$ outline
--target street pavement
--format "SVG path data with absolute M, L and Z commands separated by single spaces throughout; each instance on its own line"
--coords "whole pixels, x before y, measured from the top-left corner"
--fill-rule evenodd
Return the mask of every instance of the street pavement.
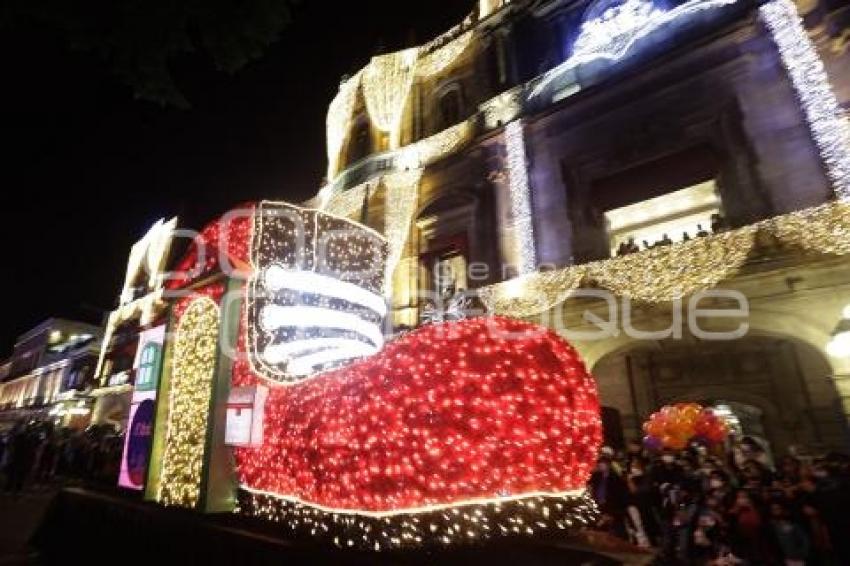
M 38 556 L 28 544 L 30 538 L 38 526 L 50 502 L 56 493 L 55 489 L 36 491 L 28 491 L 22 494 L 14 496 L 6 493 L 0 493 L 0 566 L 39 564 Z

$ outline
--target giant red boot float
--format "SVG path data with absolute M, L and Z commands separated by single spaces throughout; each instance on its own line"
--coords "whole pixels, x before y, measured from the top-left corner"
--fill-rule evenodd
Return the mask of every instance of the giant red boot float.
M 246 222 L 244 215 L 227 229 L 233 242 L 224 242 L 215 230 L 208 238 L 251 274 L 245 287 L 245 305 L 238 338 L 243 354 L 233 362 L 232 386 L 268 386 L 262 445 L 235 449 L 240 512 L 281 521 L 300 533 L 328 538 L 343 546 L 381 548 L 461 541 L 579 527 L 595 519 L 595 507 L 584 492 L 602 437 L 596 386 L 572 346 L 546 328 L 506 318 L 488 317 L 425 325 L 384 345 L 380 329 L 386 306 L 382 297 L 386 243 L 380 235 L 349 221 L 277 203 L 262 203 Z M 323 233 L 344 234 L 333 242 L 322 241 Z

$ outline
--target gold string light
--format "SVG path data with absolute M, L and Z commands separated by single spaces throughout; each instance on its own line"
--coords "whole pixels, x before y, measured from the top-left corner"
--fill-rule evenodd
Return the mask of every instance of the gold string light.
M 328 198 L 326 203 L 320 208 L 323 212 L 345 218 L 355 218 L 362 211 L 364 198 L 370 187 L 370 183 L 364 183 L 346 190 L 334 193 Z
M 215 301 L 207 297 L 200 297 L 192 300 L 179 320 L 175 336 L 165 453 L 163 457 L 161 479 L 156 499 L 161 504 L 188 507 L 195 507 L 199 502 L 207 428 L 218 344 L 219 308 Z
M 326 121 L 327 141 L 328 167 L 327 177 L 329 182 L 336 175 L 339 169 L 339 163 L 343 146 L 350 133 L 352 117 L 361 81 L 362 71 L 358 73 L 341 84 L 339 91 L 331 103 L 328 112 Z
M 471 121 L 467 120 L 430 137 L 400 149 L 395 155 L 395 168 L 405 174 L 413 174 L 413 170 L 419 170 L 455 152 L 461 147 L 472 139 L 475 127 Z M 362 209 L 366 190 L 372 187 L 381 187 L 386 175 L 342 191 L 330 192 L 326 193 L 321 210 L 330 214 L 352 219 L 358 216 Z M 372 193 L 369 198 L 376 196 Z
M 571 292 L 583 286 L 594 286 L 606 289 L 618 296 L 649 303 L 669 302 L 715 286 L 735 276 L 746 263 L 760 241 L 773 240 L 780 249 L 825 255 L 850 255 L 850 205 L 838 201 L 770 219 L 732 231 L 612 259 L 531 274 L 480 289 L 479 296 L 490 312 L 520 318 L 536 315 L 552 308 L 567 299 Z
M 585 266 L 574 266 L 567 268 L 527 274 L 507 281 L 478 289 L 476 292 L 490 313 L 503 314 L 517 318 L 527 317 L 547 310 L 567 299 L 568 295 L 582 284 L 586 273 Z
M 674 300 L 714 286 L 737 273 L 746 260 L 753 247 L 755 228 L 748 227 L 736 231 L 703 238 L 697 238 L 674 246 L 653 248 L 642 253 L 632 254 L 611 260 L 591 263 L 586 266 L 586 277 L 599 287 L 613 291 L 620 296 L 643 302 L 664 302 Z
M 472 122 L 464 121 L 435 135 L 400 150 L 397 154 L 397 167 L 400 171 L 384 175 L 377 180 L 331 194 L 327 198 L 321 211 L 347 218 L 354 218 L 361 212 L 365 193 L 372 184 L 385 191 L 385 213 L 384 232 L 389 244 L 389 258 L 387 263 L 385 284 L 387 292 L 391 290 L 393 274 L 402 256 L 418 201 L 420 181 L 423 173 L 424 167 L 455 151 L 471 139 L 474 131 Z
M 401 119 L 416 72 L 418 49 L 413 48 L 374 57 L 362 73 L 362 88 L 368 112 L 373 123 L 377 128 L 389 134 L 390 138 L 390 150 L 399 147 Z
M 385 210 L 385 236 L 388 242 L 389 249 L 386 267 L 385 282 L 385 293 L 390 294 L 392 290 L 393 275 L 396 267 L 402 256 L 409 235 L 411 223 L 417 207 L 419 194 L 419 185 L 423 173 L 422 169 L 390 174 L 385 176 L 382 181 L 386 189 Z
M 353 113 L 358 94 L 362 91 L 371 122 L 378 128 L 390 135 L 390 149 L 400 148 L 400 133 L 402 117 L 415 77 L 428 78 L 443 72 L 456 62 L 472 43 L 475 36 L 474 29 L 463 33 L 459 28 L 423 46 L 374 57 L 367 66 L 351 78 L 342 83 L 339 91 L 330 105 L 327 118 L 328 183 L 338 175 L 342 148 L 351 131 Z M 457 136 L 455 132 L 447 133 L 445 137 Z
M 457 59 L 464 53 L 472 42 L 475 31 L 471 30 L 460 35 L 456 38 L 443 46 L 433 50 L 429 51 L 427 47 L 421 48 L 416 71 L 418 76 L 423 77 L 429 77 L 441 73 L 454 64 Z
M 454 152 L 463 145 L 472 139 L 474 132 L 474 124 L 472 120 L 466 120 L 429 137 L 401 149 L 396 153 L 396 168 L 400 170 L 406 170 L 425 167 Z
M 595 524 L 599 515 L 597 506 L 587 493 L 565 496 L 536 496 L 520 499 L 464 506 L 383 518 L 322 510 L 268 494 L 242 488 L 238 494 L 239 504 L 236 512 L 254 516 L 282 524 L 295 534 L 330 540 L 338 547 L 379 551 L 422 546 L 426 541 L 439 546 L 483 541 L 503 536 L 530 536 L 543 532 L 575 530 Z
M 797 248 L 806 252 L 838 256 L 850 254 L 850 204 L 836 202 L 794 212 L 759 224 L 763 230 L 774 237 L 786 247 Z

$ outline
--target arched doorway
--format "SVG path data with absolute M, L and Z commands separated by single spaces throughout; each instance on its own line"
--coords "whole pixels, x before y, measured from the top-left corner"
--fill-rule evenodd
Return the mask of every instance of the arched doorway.
M 840 408 L 840 400 L 831 376 L 831 369 L 824 355 L 808 344 L 788 336 L 752 335 L 735 341 L 709 342 L 692 340 L 634 341 L 602 357 L 592 368 L 597 381 L 602 404 L 620 411 L 626 438 L 640 438 L 642 424 L 650 414 L 666 404 L 691 401 L 718 408 L 731 414 L 737 421 L 742 433 L 764 440 L 774 454 L 782 454 L 797 447 L 810 451 L 846 450 L 848 445 L 847 426 Z

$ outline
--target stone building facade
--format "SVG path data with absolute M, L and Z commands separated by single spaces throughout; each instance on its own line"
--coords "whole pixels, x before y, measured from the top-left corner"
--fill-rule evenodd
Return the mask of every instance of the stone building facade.
M 461 290 L 475 290 L 491 312 L 532 319 L 557 328 L 574 341 L 598 379 L 612 440 L 640 436 L 640 423 L 663 404 L 686 400 L 730 407 L 745 433 L 760 437 L 781 451 L 801 444 L 823 449 L 846 448 L 850 395 L 848 359 L 825 353 L 850 299 L 850 264 L 847 259 L 850 140 L 846 115 L 850 104 L 850 11 L 837 3 L 727 0 L 654 1 L 644 0 L 483 0 L 462 24 L 426 45 L 375 57 L 363 70 L 344 80 L 328 114 L 328 174 L 325 186 L 310 204 L 336 214 L 364 220 L 390 239 L 390 256 L 387 289 L 396 326 L 417 326 L 425 303 Z M 687 319 L 687 306 L 729 308 L 728 299 L 712 295 L 696 306 L 687 304 L 696 294 L 714 290 L 738 291 L 746 302 L 746 334 L 734 340 L 701 340 L 686 323 L 676 332 L 676 311 Z M 645 332 L 637 339 L 622 330 L 602 339 L 585 340 L 573 332 L 592 329 L 589 320 L 610 320 L 610 299 L 574 296 L 581 290 L 608 290 L 618 304 L 629 303 L 629 324 Z M 702 322 L 714 330 L 737 329 L 743 317 L 722 315 Z

